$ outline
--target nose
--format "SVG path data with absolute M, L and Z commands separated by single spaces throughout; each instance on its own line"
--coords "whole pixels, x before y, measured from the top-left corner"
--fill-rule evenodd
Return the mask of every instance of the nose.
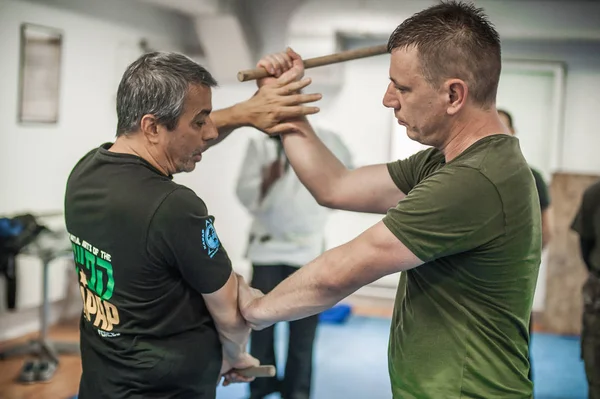
M 383 100 L 383 105 L 388 108 L 399 109 L 400 105 L 397 97 L 395 94 L 395 90 L 392 82 L 390 82 L 384 95 Z
M 206 141 L 215 140 L 218 136 L 218 131 L 211 118 L 209 117 L 208 117 L 205 125 L 203 135 L 203 139 Z

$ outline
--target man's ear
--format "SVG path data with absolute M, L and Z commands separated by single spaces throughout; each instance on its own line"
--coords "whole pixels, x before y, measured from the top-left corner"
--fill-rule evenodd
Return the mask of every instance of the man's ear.
M 140 129 L 141 131 L 150 143 L 157 144 L 159 140 L 159 128 L 157 118 L 151 114 L 147 114 L 142 117 L 140 124 Z
M 459 79 L 452 79 L 447 81 L 446 81 L 444 85 L 445 91 L 448 97 L 448 104 L 447 113 L 450 115 L 454 115 L 463 107 L 467 100 L 468 94 L 468 86 L 463 80 Z

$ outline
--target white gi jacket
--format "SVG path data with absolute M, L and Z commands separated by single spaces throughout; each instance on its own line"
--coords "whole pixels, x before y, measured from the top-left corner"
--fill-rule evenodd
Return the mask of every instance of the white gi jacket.
M 284 174 L 270 187 L 263 201 L 259 203 L 260 191 L 262 180 L 262 170 L 276 160 L 280 150 L 278 141 L 266 136 L 250 141 L 237 182 L 236 193 L 241 202 L 253 217 L 250 233 L 247 256 L 251 263 L 265 265 L 282 264 L 299 267 L 311 261 L 324 251 L 324 229 L 330 209 L 320 206 L 308 190 L 300 181 L 291 166 L 287 164 Z M 338 135 L 330 131 L 315 128 L 319 137 L 330 150 L 349 168 L 353 168 L 351 154 Z M 281 149 L 282 159 L 287 162 L 285 155 Z

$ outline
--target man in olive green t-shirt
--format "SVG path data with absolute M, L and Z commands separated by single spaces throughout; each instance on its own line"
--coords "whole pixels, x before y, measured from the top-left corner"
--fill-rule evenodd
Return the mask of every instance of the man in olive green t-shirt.
M 443 154 L 435 149 L 423 151 L 405 160 L 388 164 L 390 175 L 400 190 L 409 194 L 383 218 L 383 223 L 426 265 L 403 272 L 396 300 L 393 329 L 390 339 L 390 376 L 399 398 L 423 397 L 442 398 L 453 397 L 447 392 L 460 392 L 463 397 L 476 397 L 485 391 L 484 397 L 523 397 L 530 385 L 528 378 L 528 325 L 540 259 L 539 249 L 541 245 L 540 222 L 536 190 L 527 164 L 520 153 L 517 139 L 504 135 L 493 135 L 478 140 L 449 163 L 445 163 Z
M 389 370 L 394 399 L 532 398 L 533 385 L 528 375 L 528 326 L 541 255 L 540 210 L 534 180 L 516 139 L 507 134 L 494 106 L 501 67 L 500 38 L 481 9 L 466 3 L 446 2 L 417 13 L 397 27 L 387 43 L 390 55 L 389 84 L 382 103 L 392 111 L 411 139 L 432 147 L 402 161 L 347 170 L 322 144 L 305 118 L 281 123 L 276 131 L 281 134 L 285 152 L 298 177 L 320 204 L 339 209 L 386 214 L 382 220 L 346 244 L 325 252 L 265 295 L 240 282 L 239 308 L 251 327 L 259 330 L 281 320 L 295 320 L 320 312 L 365 285 L 385 275 L 402 271 L 390 333 Z M 258 64 L 275 76 L 303 76 L 303 60 L 291 50 L 263 58 Z M 258 81 L 258 85 L 269 84 L 269 80 Z

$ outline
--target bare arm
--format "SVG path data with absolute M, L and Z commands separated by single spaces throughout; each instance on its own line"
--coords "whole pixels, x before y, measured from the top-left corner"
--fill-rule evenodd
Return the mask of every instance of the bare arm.
M 250 330 L 243 319 L 238 307 L 238 277 L 233 271 L 228 280 L 222 288 L 210 294 L 202 294 L 208 309 L 215 323 L 223 347 L 224 359 L 229 362 L 232 367 L 239 368 L 244 368 L 257 364 L 248 364 L 249 358 L 246 352 L 246 345 L 248 341 Z
M 249 99 L 227 108 L 211 112 L 211 118 L 219 134 L 218 138 L 212 141 L 210 145 L 215 145 L 221 142 L 235 130 L 241 127 L 253 127 L 264 132 L 270 132 L 280 123 L 284 120 L 301 117 L 319 112 L 319 107 L 304 105 L 321 99 L 321 94 L 316 93 L 310 94 L 299 94 L 298 91 L 306 87 L 311 83 L 311 79 L 304 79 L 300 81 L 296 81 L 294 76 L 287 76 L 279 79 L 274 79 L 271 84 L 260 87 L 256 93 Z
M 330 307 L 359 288 L 374 281 L 383 276 L 416 267 L 424 263 L 396 238 L 384 224 L 379 222 L 356 238 L 348 243 L 328 251 L 286 279 L 268 294 L 262 297 L 242 282 L 240 284 L 240 308 L 244 317 L 255 329 L 262 329 L 278 321 L 295 320 L 316 314 Z
M 304 116 L 281 123 L 269 133 L 281 133 L 286 154 L 298 177 L 320 204 L 331 208 L 372 213 L 386 213 L 388 209 L 396 205 L 404 196 L 392 180 L 385 164 L 374 165 L 351 170 L 346 168 L 315 134 L 308 120 Z M 276 79 L 292 80 L 301 78 L 304 72 L 302 58 L 289 48 L 286 53 L 282 53 L 266 56 L 257 64 L 269 71 L 276 70 L 277 74 L 284 72 Z M 258 82 L 265 87 L 272 83 Z
M 546 248 L 547 245 L 551 239 L 552 235 L 552 216 L 550 206 L 542 211 L 541 217 L 542 229 L 542 249 Z
M 385 214 L 389 208 L 393 207 L 405 196 L 393 181 L 385 164 L 371 165 L 350 170 L 342 164 L 315 134 L 309 123 L 305 120 L 292 122 L 296 129 L 295 133 L 284 134 L 282 137 L 286 154 L 297 175 L 302 182 L 321 205 L 332 208 L 352 211 Z
M 211 114 L 211 118 L 218 131 L 218 138 L 211 142 L 211 146 L 217 144 L 226 138 L 235 130 L 241 127 L 251 126 L 251 124 L 248 111 L 244 103 L 239 103 L 227 108 L 214 111 Z

